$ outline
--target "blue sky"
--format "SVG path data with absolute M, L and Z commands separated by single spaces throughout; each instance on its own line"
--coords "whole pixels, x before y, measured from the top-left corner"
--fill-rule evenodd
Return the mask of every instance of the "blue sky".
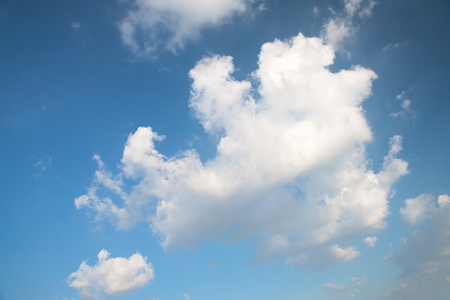
M 3 193 L 0 204 L 0 299 L 194 299 L 444 299 L 450 291 L 450 211 L 449 160 L 450 134 L 449 40 L 448 1 L 366 0 L 321 1 L 213 0 L 22 1 L 3 1 L 0 5 L 0 130 L 2 145 L 0 172 Z

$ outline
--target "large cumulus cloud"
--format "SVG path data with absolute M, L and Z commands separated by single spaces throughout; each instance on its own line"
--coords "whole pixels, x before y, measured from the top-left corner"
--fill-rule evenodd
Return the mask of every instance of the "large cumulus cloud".
M 118 175 L 110 174 L 100 160 L 96 178 L 86 194 L 74 200 L 78 208 L 88 207 L 96 220 L 108 219 L 119 228 L 128 228 L 138 220 L 148 220 L 164 247 L 175 245 L 191 247 L 203 239 L 238 241 L 251 236 L 257 236 L 255 262 L 263 262 L 280 256 L 286 257 L 289 264 L 321 268 L 357 257 L 360 252 L 347 243 L 364 234 L 372 233 L 385 226 L 384 220 L 388 212 L 388 196 L 394 182 L 407 171 L 407 163 L 395 157 L 401 149 L 401 136 L 392 137 L 383 164 L 378 172 L 371 171 L 365 152 L 365 145 L 373 138 L 362 108 L 362 102 L 371 95 L 371 85 L 376 76 L 374 72 L 359 66 L 333 73 L 328 69 L 334 58 L 333 49 L 318 38 L 308 38 L 301 34 L 289 40 L 263 44 L 259 57 L 259 66 L 248 81 L 237 81 L 232 76 L 234 66 L 231 57 L 214 55 L 200 60 L 189 73 L 193 81 L 189 105 L 206 132 L 219 137 L 215 157 L 203 163 L 194 148 L 173 157 L 166 157 L 155 148 L 165 138 L 150 127 L 141 127 L 128 137 Z M 125 189 L 124 178 L 137 183 Z

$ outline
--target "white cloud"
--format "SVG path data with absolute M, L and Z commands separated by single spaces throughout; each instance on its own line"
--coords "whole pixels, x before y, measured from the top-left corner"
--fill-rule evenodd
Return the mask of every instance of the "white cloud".
M 342 239 L 351 240 L 384 227 L 388 208 L 387 199 L 393 183 L 401 176 L 407 173 L 407 163 L 395 157 L 401 149 L 401 136 L 395 136 L 391 139 L 389 152 L 379 173 L 372 172 L 365 156 L 365 145 L 372 137 L 361 104 L 371 93 L 371 81 L 377 77 L 374 72 L 359 66 L 332 74 L 327 66 L 333 63 L 334 52 L 318 38 L 307 38 L 300 34 L 290 40 L 263 44 L 259 59 L 259 67 L 253 74 L 257 87 L 248 81 L 237 81 L 231 75 L 234 69 L 231 56 L 213 56 L 202 59 L 189 73 L 193 81 L 189 106 L 207 132 L 219 138 L 216 156 L 203 164 L 196 150 L 187 150 L 173 157 L 167 157 L 156 150 L 156 144 L 165 138 L 148 127 L 141 127 L 128 137 L 118 176 L 112 176 L 101 163 L 94 181 L 87 194 L 75 199 L 76 208 L 88 207 L 98 220 L 106 219 L 113 220 L 118 228 L 125 228 L 142 219 L 149 220 L 155 233 L 159 234 L 164 248 L 173 245 L 191 247 L 203 239 L 228 239 L 233 242 L 252 236 L 257 237 L 255 262 L 263 262 L 279 257 L 305 257 L 303 265 L 314 268 L 323 268 L 340 261 L 346 261 L 360 255 L 356 248 L 337 246 Z M 127 189 L 131 193 L 124 193 L 122 177 L 133 179 L 137 184 Z M 315 253 L 323 253 L 328 256 L 316 260 Z M 108 191 L 111 197 L 99 196 Z M 253 91 L 258 95 L 258 100 L 252 97 Z
M 450 272 L 450 206 L 444 206 L 431 210 L 429 222 L 428 226 L 415 231 L 405 243 L 401 252 L 394 255 L 394 260 L 404 271 L 403 275 L 400 277 L 401 281 L 398 285 L 392 288 L 385 293 L 385 297 L 389 297 L 393 299 L 446 299 L 450 292 L 450 286 L 448 280 Z
M 446 194 L 444 195 L 440 195 L 438 198 L 438 202 L 440 208 L 441 206 L 441 208 L 449 204 L 450 202 L 450 196 Z
M 433 213 L 436 208 L 433 196 L 426 194 L 422 194 L 416 198 L 410 199 L 405 200 L 405 206 L 400 209 L 400 214 L 403 220 L 411 225 L 415 225 L 420 222 L 426 219 L 432 213 Z
M 392 251 L 390 252 L 385 256 L 383 258 L 384 261 L 392 259 L 395 255 L 395 252 Z
M 50 156 L 44 156 L 37 162 L 33 164 L 33 167 L 35 167 L 39 169 L 40 171 L 44 171 L 46 170 L 52 166 L 52 160 Z
M 366 18 L 371 16 L 372 10 L 376 4 L 376 2 L 372 0 L 344 0 L 344 12 L 335 16 L 331 18 L 324 24 L 322 32 L 322 37 L 326 43 L 333 46 L 337 50 L 341 50 L 343 41 L 356 34 L 357 28 L 354 24 L 353 19 L 356 14 L 362 19 Z
M 377 237 L 368 237 L 364 239 L 364 243 L 369 247 L 375 247 L 377 241 Z
M 327 283 L 323 284 L 324 290 L 325 291 L 334 293 L 339 292 L 343 292 L 352 289 L 356 288 L 365 284 L 366 284 L 366 280 L 364 278 L 361 280 L 357 277 L 353 277 L 350 283 L 346 284 L 337 284 Z
M 386 52 L 392 49 L 398 50 L 402 45 L 399 43 L 390 43 L 386 46 L 382 48 L 383 52 Z
M 396 99 L 402 101 L 400 105 L 401 106 L 401 110 L 395 113 L 391 113 L 390 116 L 393 116 L 391 117 L 396 118 L 400 116 L 404 118 L 409 114 L 411 114 L 415 115 L 416 112 L 411 108 L 411 99 L 410 101 L 407 97 L 406 99 L 406 94 L 404 90 L 402 93 L 396 96 Z
M 212 0 L 208 1 L 202 0 L 135 0 L 133 8 L 123 20 L 119 24 L 123 43 L 130 48 L 135 55 L 140 56 L 154 55 L 154 51 L 161 46 L 165 47 L 172 51 L 183 48 L 186 41 L 198 39 L 201 31 L 205 28 L 218 26 L 232 17 L 237 14 L 241 14 L 249 10 L 254 1 L 246 0 Z
M 36 173 L 34 174 L 35 178 L 39 178 L 43 177 L 44 173 L 45 172 L 52 167 L 52 160 L 50 156 L 44 156 L 38 161 L 33 164 L 34 169 L 35 167 Z
M 129 291 L 141 288 L 150 282 L 154 277 L 154 272 L 150 263 L 147 263 L 147 258 L 138 253 L 134 254 L 129 259 L 120 257 L 114 258 L 109 258 L 110 253 L 105 250 L 101 250 L 98 255 L 98 262 L 95 266 L 91 267 L 84 261 L 76 272 L 72 273 L 68 278 L 69 286 L 78 290 L 81 296 L 86 299 L 102 299 L 102 292 L 111 295 L 129 292 Z
M 322 35 L 324 39 L 329 45 L 333 45 L 335 49 L 340 49 L 343 41 L 353 35 L 354 35 L 356 29 L 355 29 L 347 19 L 341 18 L 335 18 L 330 20 L 324 25 L 323 30 L 324 30 Z
M 352 247 L 342 248 L 336 244 L 331 246 L 325 247 L 320 247 L 304 251 L 301 255 L 288 257 L 286 260 L 286 264 L 294 268 L 305 267 L 313 269 L 318 270 L 324 269 L 332 266 L 340 262 L 346 262 L 358 257 L 362 254 Z
M 72 22 L 71 24 L 71 28 L 76 31 L 77 31 L 79 30 L 81 26 L 79 22 Z
M 367 2 L 366 0 L 366 5 L 361 7 L 361 8 L 358 13 L 358 15 L 360 18 L 364 18 L 369 17 L 372 15 L 372 11 L 375 6 L 377 3 L 377 2 L 372 0 L 368 0 Z

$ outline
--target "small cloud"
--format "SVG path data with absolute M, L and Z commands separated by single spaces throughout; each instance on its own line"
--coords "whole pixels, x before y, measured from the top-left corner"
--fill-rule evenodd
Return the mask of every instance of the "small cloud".
M 327 283 L 323 284 L 324 290 L 324 291 L 328 292 L 333 293 L 343 292 L 357 287 L 366 284 L 366 278 L 360 279 L 357 277 L 353 277 L 350 283 L 346 284 L 339 284 Z M 358 290 L 358 294 L 359 296 L 359 292 Z
M 158 72 L 165 73 L 167 72 L 171 72 L 172 70 L 165 65 L 164 64 L 160 64 L 159 69 L 158 67 Z
M 383 258 L 384 261 L 390 260 L 395 254 L 395 252 L 391 252 L 389 253 L 385 256 Z
M 390 116 L 392 116 L 395 120 L 395 118 L 400 117 L 405 118 L 408 114 L 412 114 L 414 116 L 416 112 L 411 108 L 411 99 L 410 101 L 407 97 L 406 99 L 406 94 L 404 90 L 403 92 L 395 97 L 396 100 L 401 101 L 400 107 L 401 105 L 401 110 L 395 113 L 391 113 Z
M 433 196 L 427 194 L 423 194 L 415 198 L 411 199 L 407 199 L 404 206 L 400 209 L 400 214 L 403 220 L 411 225 L 415 225 L 419 223 L 429 217 L 436 209 L 434 202 Z
M 186 293 L 183 294 L 183 295 L 185 298 L 185 300 L 190 300 L 190 298 L 188 294 Z
M 441 208 L 449 204 L 450 202 L 450 196 L 446 194 L 442 195 L 441 194 L 438 198 L 438 204 L 440 208 Z
M 217 263 L 214 258 L 209 259 L 206 263 L 208 265 L 217 265 Z
M 405 91 L 401 91 L 403 92 L 395 97 L 397 100 L 401 100 L 405 98 L 406 91 L 405 93 Z
M 33 167 L 37 169 L 37 173 L 34 175 L 37 179 L 38 178 L 42 177 L 44 172 L 50 168 L 51 168 L 52 164 L 52 160 L 50 156 L 45 156 L 40 159 L 40 160 L 33 164 Z
M 319 10 L 317 6 L 314 6 L 313 8 L 313 12 L 315 16 L 317 16 L 319 12 Z
M 368 237 L 364 239 L 364 243 L 369 247 L 375 247 L 377 241 L 377 237 Z
M 49 156 L 44 156 L 37 162 L 33 164 L 33 167 L 37 167 L 38 168 L 42 171 L 44 171 L 49 168 L 51 167 L 52 163 L 51 157 Z
M 384 47 L 382 48 L 383 52 L 386 52 L 392 50 L 398 50 L 402 45 L 399 43 L 390 43 Z
M 78 31 L 79 30 L 81 26 L 79 22 L 72 22 L 71 24 L 71 28 L 75 31 Z
M 328 268 L 341 261 L 346 262 L 354 259 L 360 256 L 361 253 L 352 247 L 342 248 L 336 244 L 316 250 L 297 256 L 291 257 L 286 258 L 286 264 L 294 268 L 298 268 L 303 266 L 317 270 Z
M 96 265 L 92 267 L 87 265 L 86 261 L 82 262 L 78 270 L 70 275 L 67 280 L 69 286 L 78 290 L 82 298 L 87 299 L 99 299 L 103 293 L 110 295 L 124 293 L 141 288 L 154 279 L 154 272 L 152 268 L 151 263 L 147 263 L 147 258 L 138 253 L 133 254 L 130 258 L 116 257 L 118 258 L 109 258 L 110 253 L 105 250 L 101 250 L 98 255 L 98 261 Z

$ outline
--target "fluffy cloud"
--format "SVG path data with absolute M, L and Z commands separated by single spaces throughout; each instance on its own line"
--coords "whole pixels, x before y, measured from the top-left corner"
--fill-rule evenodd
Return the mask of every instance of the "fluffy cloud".
M 345 3 L 344 12 L 331 18 L 325 23 L 323 27 L 322 36 L 326 42 L 330 45 L 332 45 L 335 49 L 339 50 L 342 46 L 343 41 L 348 38 L 354 35 L 357 29 L 353 24 L 353 19 L 356 14 L 361 18 L 365 18 L 371 16 L 372 10 L 376 3 L 375 1 L 371 0 L 366 1 L 362 0 L 345 0 L 344 3 Z
M 369 247 L 375 247 L 377 241 L 377 237 L 368 237 L 364 239 L 364 243 Z
M 138 253 L 134 254 L 129 259 L 120 257 L 114 258 L 109 258 L 110 253 L 105 250 L 101 250 L 98 255 L 98 262 L 95 266 L 91 267 L 84 261 L 76 272 L 72 273 L 68 278 L 68 282 L 71 287 L 77 289 L 82 297 L 86 299 L 102 299 L 101 293 L 105 293 L 111 295 L 122 293 L 141 288 L 154 278 L 154 273 L 150 263 L 146 262 L 147 258 Z
M 395 157 L 401 149 L 401 136 L 394 136 L 390 142 L 390 149 L 378 174 L 372 171 L 365 156 L 365 144 L 371 140 L 372 136 L 361 106 L 364 99 L 371 95 L 371 81 L 377 77 L 374 72 L 360 66 L 334 73 L 329 70 L 334 58 L 333 49 L 318 38 L 307 38 L 301 34 L 289 40 L 263 44 L 259 58 L 259 67 L 253 74 L 254 82 L 235 80 L 232 76 L 234 68 L 231 56 L 213 56 L 202 59 L 189 73 L 193 80 L 189 105 L 206 132 L 219 138 L 215 157 L 203 163 L 195 149 L 187 150 L 173 157 L 167 157 L 157 151 L 156 144 L 165 138 L 149 127 L 141 127 L 128 137 L 118 175 L 113 176 L 100 161 L 96 177 L 87 193 L 74 200 L 78 209 L 88 207 L 97 220 L 109 219 L 119 228 L 126 228 L 142 218 L 149 220 L 155 233 L 161 237 L 161 244 L 165 247 L 172 245 L 191 247 L 203 239 L 238 241 L 251 236 L 257 237 L 255 262 L 264 262 L 281 256 L 290 258 L 291 264 L 321 268 L 357 257 L 360 253 L 349 245 L 339 244 L 343 239 L 348 241 L 384 227 L 388 208 L 388 197 L 393 183 L 401 176 L 407 173 L 407 163 Z M 122 177 L 133 180 L 135 185 L 123 191 Z
M 385 297 L 389 297 L 393 299 L 443 299 L 447 298 L 450 292 L 450 227 L 450 206 L 446 205 L 441 205 L 442 201 L 438 207 L 430 211 L 430 220 L 428 226 L 413 232 L 410 238 L 406 241 L 402 251 L 394 256 L 394 261 L 405 270 L 398 286 L 392 288 L 385 293 Z M 441 195 L 438 199 L 448 199 L 448 195 Z
M 415 225 L 420 222 L 427 218 L 432 213 L 433 213 L 436 208 L 433 195 L 423 194 L 413 199 L 407 199 L 405 202 L 405 206 L 400 209 L 400 214 L 403 220 L 411 225 Z
M 131 49 L 133 53 L 139 56 L 151 55 L 161 45 L 172 51 L 182 48 L 187 40 L 192 40 L 198 38 L 202 29 L 219 25 L 236 14 L 243 13 L 250 8 L 250 4 L 254 2 L 249 0 L 212 0 L 208 1 L 200 0 L 135 0 L 133 9 L 129 11 L 128 15 L 119 23 L 123 43 Z
M 438 198 L 438 203 L 439 207 L 443 207 L 450 203 L 450 196 L 445 194 L 446 195 L 440 195 Z

